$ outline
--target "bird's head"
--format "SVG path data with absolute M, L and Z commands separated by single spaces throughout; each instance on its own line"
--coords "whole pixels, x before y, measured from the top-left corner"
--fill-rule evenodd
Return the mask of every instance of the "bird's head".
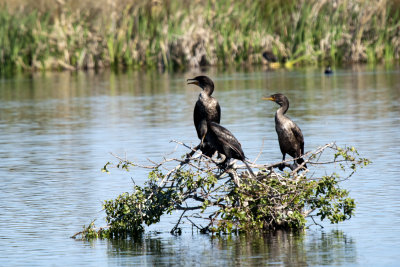
M 268 97 L 261 98 L 264 100 L 268 100 L 273 101 L 280 105 L 280 106 L 284 105 L 284 104 L 289 102 L 286 96 L 280 93 L 276 93 L 278 94 L 274 94 Z
M 214 89 L 214 84 L 212 80 L 209 77 L 205 76 L 198 76 L 192 79 L 189 79 L 187 80 L 188 84 L 194 84 L 202 88 L 203 89 L 207 88 Z

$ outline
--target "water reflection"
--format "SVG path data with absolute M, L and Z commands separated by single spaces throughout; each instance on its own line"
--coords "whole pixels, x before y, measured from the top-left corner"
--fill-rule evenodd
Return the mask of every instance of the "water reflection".
M 215 237 L 200 235 L 173 237 L 158 237 L 154 235 L 149 235 L 137 240 L 113 240 L 109 242 L 108 253 L 110 259 L 115 259 L 119 265 L 142 265 L 165 266 L 179 265 L 184 266 L 194 265 L 209 266 L 258 266 L 273 265 L 296 266 L 325 265 L 343 265 L 354 264 L 357 258 L 355 242 L 341 231 L 336 230 L 328 232 L 311 230 L 307 233 L 303 232 L 292 233 L 281 231 L 275 233 L 231 236 L 225 236 Z

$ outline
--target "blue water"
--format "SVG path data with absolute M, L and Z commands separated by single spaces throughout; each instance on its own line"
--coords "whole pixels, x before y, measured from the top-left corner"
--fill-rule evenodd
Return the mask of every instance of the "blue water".
M 369 68 L 362 66 L 335 70 L 334 75 L 326 76 L 317 68 L 269 71 L 259 69 L 239 72 L 211 70 L 204 72 L 214 80 L 216 87 L 215 95 L 222 107 L 222 124 L 230 129 L 240 141 L 248 158 L 252 160 L 263 150 L 258 162 L 276 162 L 281 158 L 274 126 L 274 113 L 277 107 L 275 103 L 262 101 L 261 97 L 280 91 L 289 97 L 290 103 L 288 114 L 301 128 L 305 137 L 305 149 L 310 150 L 333 141 L 340 145 L 354 145 L 363 157 L 371 159 L 373 164 L 359 171 L 342 185 L 357 202 L 356 215 L 349 221 L 334 226 L 323 222 L 324 229 L 314 226 L 300 234 L 279 232 L 260 236 L 226 236 L 215 238 L 197 233 L 188 226 L 181 237 L 170 236 L 169 232 L 179 214 L 168 215 L 157 225 L 150 227 L 142 240 L 107 241 L 101 240 L 89 242 L 68 238 L 95 219 L 98 226 L 105 225 L 102 201 L 132 189 L 132 179 L 142 184 L 147 172 L 138 168 L 127 174 L 113 169 L 109 175 L 100 171 L 106 162 L 115 160 L 111 152 L 143 164 L 148 163 L 147 158 L 157 161 L 175 149 L 172 139 L 195 145 L 198 141 L 192 122 L 192 111 L 200 90 L 185 84 L 186 79 L 198 75 L 200 71 L 172 74 L 152 72 L 132 72 L 116 74 L 108 72 L 94 73 L 89 72 L 32 74 L 0 79 L 0 262 L 5 265 L 54 266 L 77 265 L 89 266 L 106 265 L 191 265 L 200 266 L 243 265 L 321 265 L 396 266 L 400 261 L 400 177 L 397 158 L 400 152 L 400 69 Z

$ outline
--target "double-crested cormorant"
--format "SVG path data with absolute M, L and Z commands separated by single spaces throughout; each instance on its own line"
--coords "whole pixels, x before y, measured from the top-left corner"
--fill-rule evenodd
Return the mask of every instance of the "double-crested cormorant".
M 221 110 L 220 106 L 218 102 L 212 95 L 214 88 L 214 83 L 209 77 L 205 76 L 198 76 L 192 79 L 188 79 L 188 84 L 194 84 L 202 88 L 202 90 L 196 103 L 193 114 L 194 123 L 197 133 L 198 137 L 201 141 L 202 145 L 207 132 L 207 122 L 211 122 L 220 123 L 221 114 Z
M 275 126 L 278 137 L 280 147 L 283 157 L 283 162 L 285 159 L 285 155 L 288 154 L 294 158 L 301 157 L 304 153 L 304 140 L 303 135 L 299 127 L 289 118 L 285 116 L 285 114 L 289 107 L 289 102 L 287 97 L 282 94 L 278 93 L 267 98 L 263 98 L 263 100 L 268 100 L 273 101 L 280 105 L 280 107 L 277 111 L 275 115 Z M 297 159 L 297 164 L 301 164 L 305 161 L 301 158 Z M 284 166 L 280 165 L 279 169 L 282 170 Z M 303 166 L 306 167 L 306 165 Z
M 255 176 L 253 172 L 250 167 L 245 160 L 246 158 L 243 151 L 240 143 L 230 131 L 224 127 L 217 123 L 213 122 L 207 122 L 208 130 L 204 141 L 207 147 L 208 147 L 213 151 L 217 151 L 225 156 L 225 158 L 221 164 L 225 166 L 228 164 L 230 159 L 237 159 L 242 161 L 246 166 L 249 171 L 254 178 Z
M 202 88 L 202 90 L 196 103 L 193 114 L 194 123 L 198 137 L 201 141 L 200 145 L 198 146 L 205 155 L 212 157 L 216 151 L 226 157 L 221 164 L 225 167 L 231 158 L 242 160 L 253 176 L 255 176 L 245 159 L 245 157 L 241 145 L 231 132 L 219 124 L 221 117 L 221 109 L 217 100 L 212 95 L 214 88 L 214 83 L 208 76 L 198 76 L 192 79 L 188 79 L 188 84 L 194 84 Z

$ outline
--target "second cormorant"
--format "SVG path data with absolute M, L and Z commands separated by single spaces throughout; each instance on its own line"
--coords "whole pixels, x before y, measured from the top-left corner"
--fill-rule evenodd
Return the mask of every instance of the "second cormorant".
M 304 161 L 301 157 L 304 153 L 304 138 L 302 133 L 299 127 L 289 118 L 285 114 L 289 107 L 289 102 L 287 97 L 282 94 L 278 93 L 267 98 L 263 98 L 263 100 L 268 100 L 273 101 L 280 105 L 280 108 L 276 111 L 275 118 L 275 126 L 281 151 L 283 156 L 283 162 L 285 159 L 285 155 L 288 154 L 294 158 L 299 158 L 296 160 L 298 164 L 302 164 Z M 284 166 L 282 164 L 278 169 L 283 170 Z M 306 168 L 306 165 L 303 166 Z

